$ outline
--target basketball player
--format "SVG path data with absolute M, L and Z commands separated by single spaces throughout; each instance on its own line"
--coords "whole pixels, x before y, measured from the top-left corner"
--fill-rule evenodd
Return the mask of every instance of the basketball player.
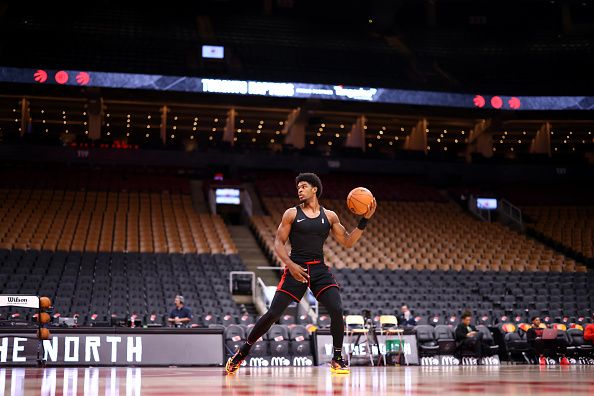
M 246 341 L 226 363 L 227 374 L 234 374 L 248 355 L 253 344 L 268 331 L 272 324 L 278 321 L 284 311 L 292 301 L 299 302 L 309 286 L 318 301 L 324 305 L 331 317 L 331 332 L 333 340 L 333 357 L 331 363 L 331 373 L 348 374 L 349 369 L 342 357 L 342 352 L 344 325 L 341 298 L 336 281 L 324 262 L 323 245 L 330 232 L 343 247 L 351 248 L 361 236 L 369 220 L 376 210 L 375 198 L 356 228 L 348 233 L 335 212 L 323 208 L 319 202 L 322 192 L 322 184 L 318 176 L 312 173 L 301 173 L 295 180 L 300 204 L 285 211 L 275 237 L 275 251 L 285 266 L 284 271 L 269 309 L 256 323 Z M 291 244 L 291 254 L 287 254 L 285 245 L 288 239 Z

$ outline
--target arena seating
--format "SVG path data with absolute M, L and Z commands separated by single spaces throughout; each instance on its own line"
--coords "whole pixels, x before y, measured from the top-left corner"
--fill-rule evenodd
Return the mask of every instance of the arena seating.
M 171 253 L 235 253 L 236 249 L 221 219 L 216 216 L 194 213 L 190 198 L 186 195 L 163 193 L 74 191 L 52 190 L 0 190 L 1 204 L 0 247 L 6 248 L 57 250 L 65 251 L 108 252 L 113 251 Z
M 346 249 L 340 246 L 333 239 L 329 239 L 325 247 L 326 262 L 336 268 L 446 270 L 468 270 L 499 271 L 586 271 L 585 267 L 541 244 L 500 224 L 480 222 L 464 212 L 454 203 L 381 201 L 374 218 L 368 227 L 365 237 L 352 249 Z M 272 216 L 254 216 L 252 221 L 261 241 L 270 255 L 273 251 L 273 238 L 283 211 L 287 208 L 295 205 L 295 198 L 264 198 L 263 202 Z M 329 209 L 335 210 L 348 230 L 355 227 L 357 218 L 348 212 L 343 200 L 323 200 L 323 204 Z
M 550 239 L 590 259 L 594 259 L 594 206 L 524 206 L 522 209 L 523 214 L 533 221 L 528 226 Z
M 80 324 L 109 321 L 112 316 L 127 318 L 133 313 L 148 322 L 151 315 L 156 315 L 158 324 L 172 308 L 175 295 L 182 294 L 194 314 L 194 323 L 201 325 L 208 323 L 222 323 L 225 315 L 233 316 L 232 322 L 237 322 L 244 313 L 232 299 L 229 289 L 228 277 L 230 271 L 245 270 L 238 255 L 212 254 L 81 252 L 45 251 L 12 249 L 0 251 L 0 264 L 3 270 L 0 276 L 0 293 L 38 294 L 48 296 L 54 301 L 54 313 L 63 316 L 78 315 Z M 17 312 L 23 320 L 30 314 L 30 310 L 3 308 L 2 319 Z
M 594 281 L 594 274 L 590 273 L 480 271 L 403 270 L 353 269 L 344 268 L 332 270 L 336 279 L 342 290 L 344 310 L 351 313 L 359 312 L 363 309 L 370 309 L 374 315 L 398 313 L 399 305 L 404 303 L 408 305 L 417 317 L 418 323 L 433 324 L 456 324 L 462 312 L 470 311 L 478 321 L 483 315 L 488 318 L 485 324 L 491 325 L 504 321 L 528 322 L 531 316 L 536 315 L 550 317 L 550 321 L 563 321 L 565 317 L 570 324 L 588 321 L 590 309 L 594 303 L 594 296 L 589 285 Z
M 594 189 L 589 185 L 583 185 L 579 183 L 519 183 L 497 184 L 486 187 L 481 185 L 468 187 L 463 189 L 454 189 L 450 191 L 455 197 L 463 193 L 503 197 L 522 210 L 524 225 L 538 237 L 543 237 L 547 242 L 551 242 L 561 251 L 574 253 L 582 262 L 594 261 L 594 224 L 593 220 L 594 216 Z
M 213 323 L 237 323 L 246 311 L 233 302 L 228 285 L 229 270 L 245 270 L 224 222 L 219 216 L 196 212 L 192 205 L 188 178 L 168 171 L 154 172 L 149 170 L 57 168 L 48 167 L 44 169 L 1 169 L 0 192 L 0 293 L 40 294 L 54 299 L 55 313 L 64 316 L 78 315 L 80 324 L 103 323 L 113 317 L 127 318 L 134 313 L 147 322 L 159 324 L 172 308 L 175 295 L 182 294 L 195 314 L 194 323 L 202 325 Z M 3 309 L 0 319 L 6 319 L 6 315 L 19 314 L 21 319 L 27 319 L 29 312 Z M 241 323 L 252 323 L 254 318 L 247 317 Z

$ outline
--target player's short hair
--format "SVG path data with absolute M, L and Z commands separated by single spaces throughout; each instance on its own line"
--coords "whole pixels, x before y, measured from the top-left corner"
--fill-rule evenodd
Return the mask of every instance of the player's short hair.
M 295 179 L 296 186 L 297 185 L 303 181 L 308 183 L 314 187 L 317 187 L 317 190 L 316 195 L 318 199 L 321 197 L 322 193 L 322 183 L 319 177 L 314 173 L 300 173 Z
M 530 322 L 534 322 L 537 318 L 541 318 L 538 316 L 533 316 L 532 318 L 531 316 Z

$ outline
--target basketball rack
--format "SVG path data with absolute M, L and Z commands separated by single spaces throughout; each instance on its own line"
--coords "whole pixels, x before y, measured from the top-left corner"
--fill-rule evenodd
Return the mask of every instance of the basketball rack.
M 44 352 L 43 341 L 41 337 L 41 331 L 43 327 L 43 323 L 41 321 L 41 315 L 42 311 L 40 301 L 40 296 L 34 295 L 12 294 L 0 294 L 0 307 L 13 307 L 28 308 L 37 310 L 37 330 L 34 337 L 26 336 L 23 338 L 34 338 L 39 341 L 37 351 L 37 364 L 40 368 L 45 366 Z

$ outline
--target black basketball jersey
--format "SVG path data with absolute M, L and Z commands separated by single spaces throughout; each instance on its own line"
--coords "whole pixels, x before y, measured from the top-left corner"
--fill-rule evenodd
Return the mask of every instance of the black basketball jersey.
M 331 226 L 325 214 L 323 207 L 320 207 L 320 214 L 315 218 L 311 218 L 307 217 L 300 206 L 296 206 L 297 212 L 296 216 L 292 224 L 289 236 L 289 240 L 291 244 L 291 248 L 290 259 L 298 263 L 302 263 L 313 260 L 323 260 L 323 245 L 329 234 Z

